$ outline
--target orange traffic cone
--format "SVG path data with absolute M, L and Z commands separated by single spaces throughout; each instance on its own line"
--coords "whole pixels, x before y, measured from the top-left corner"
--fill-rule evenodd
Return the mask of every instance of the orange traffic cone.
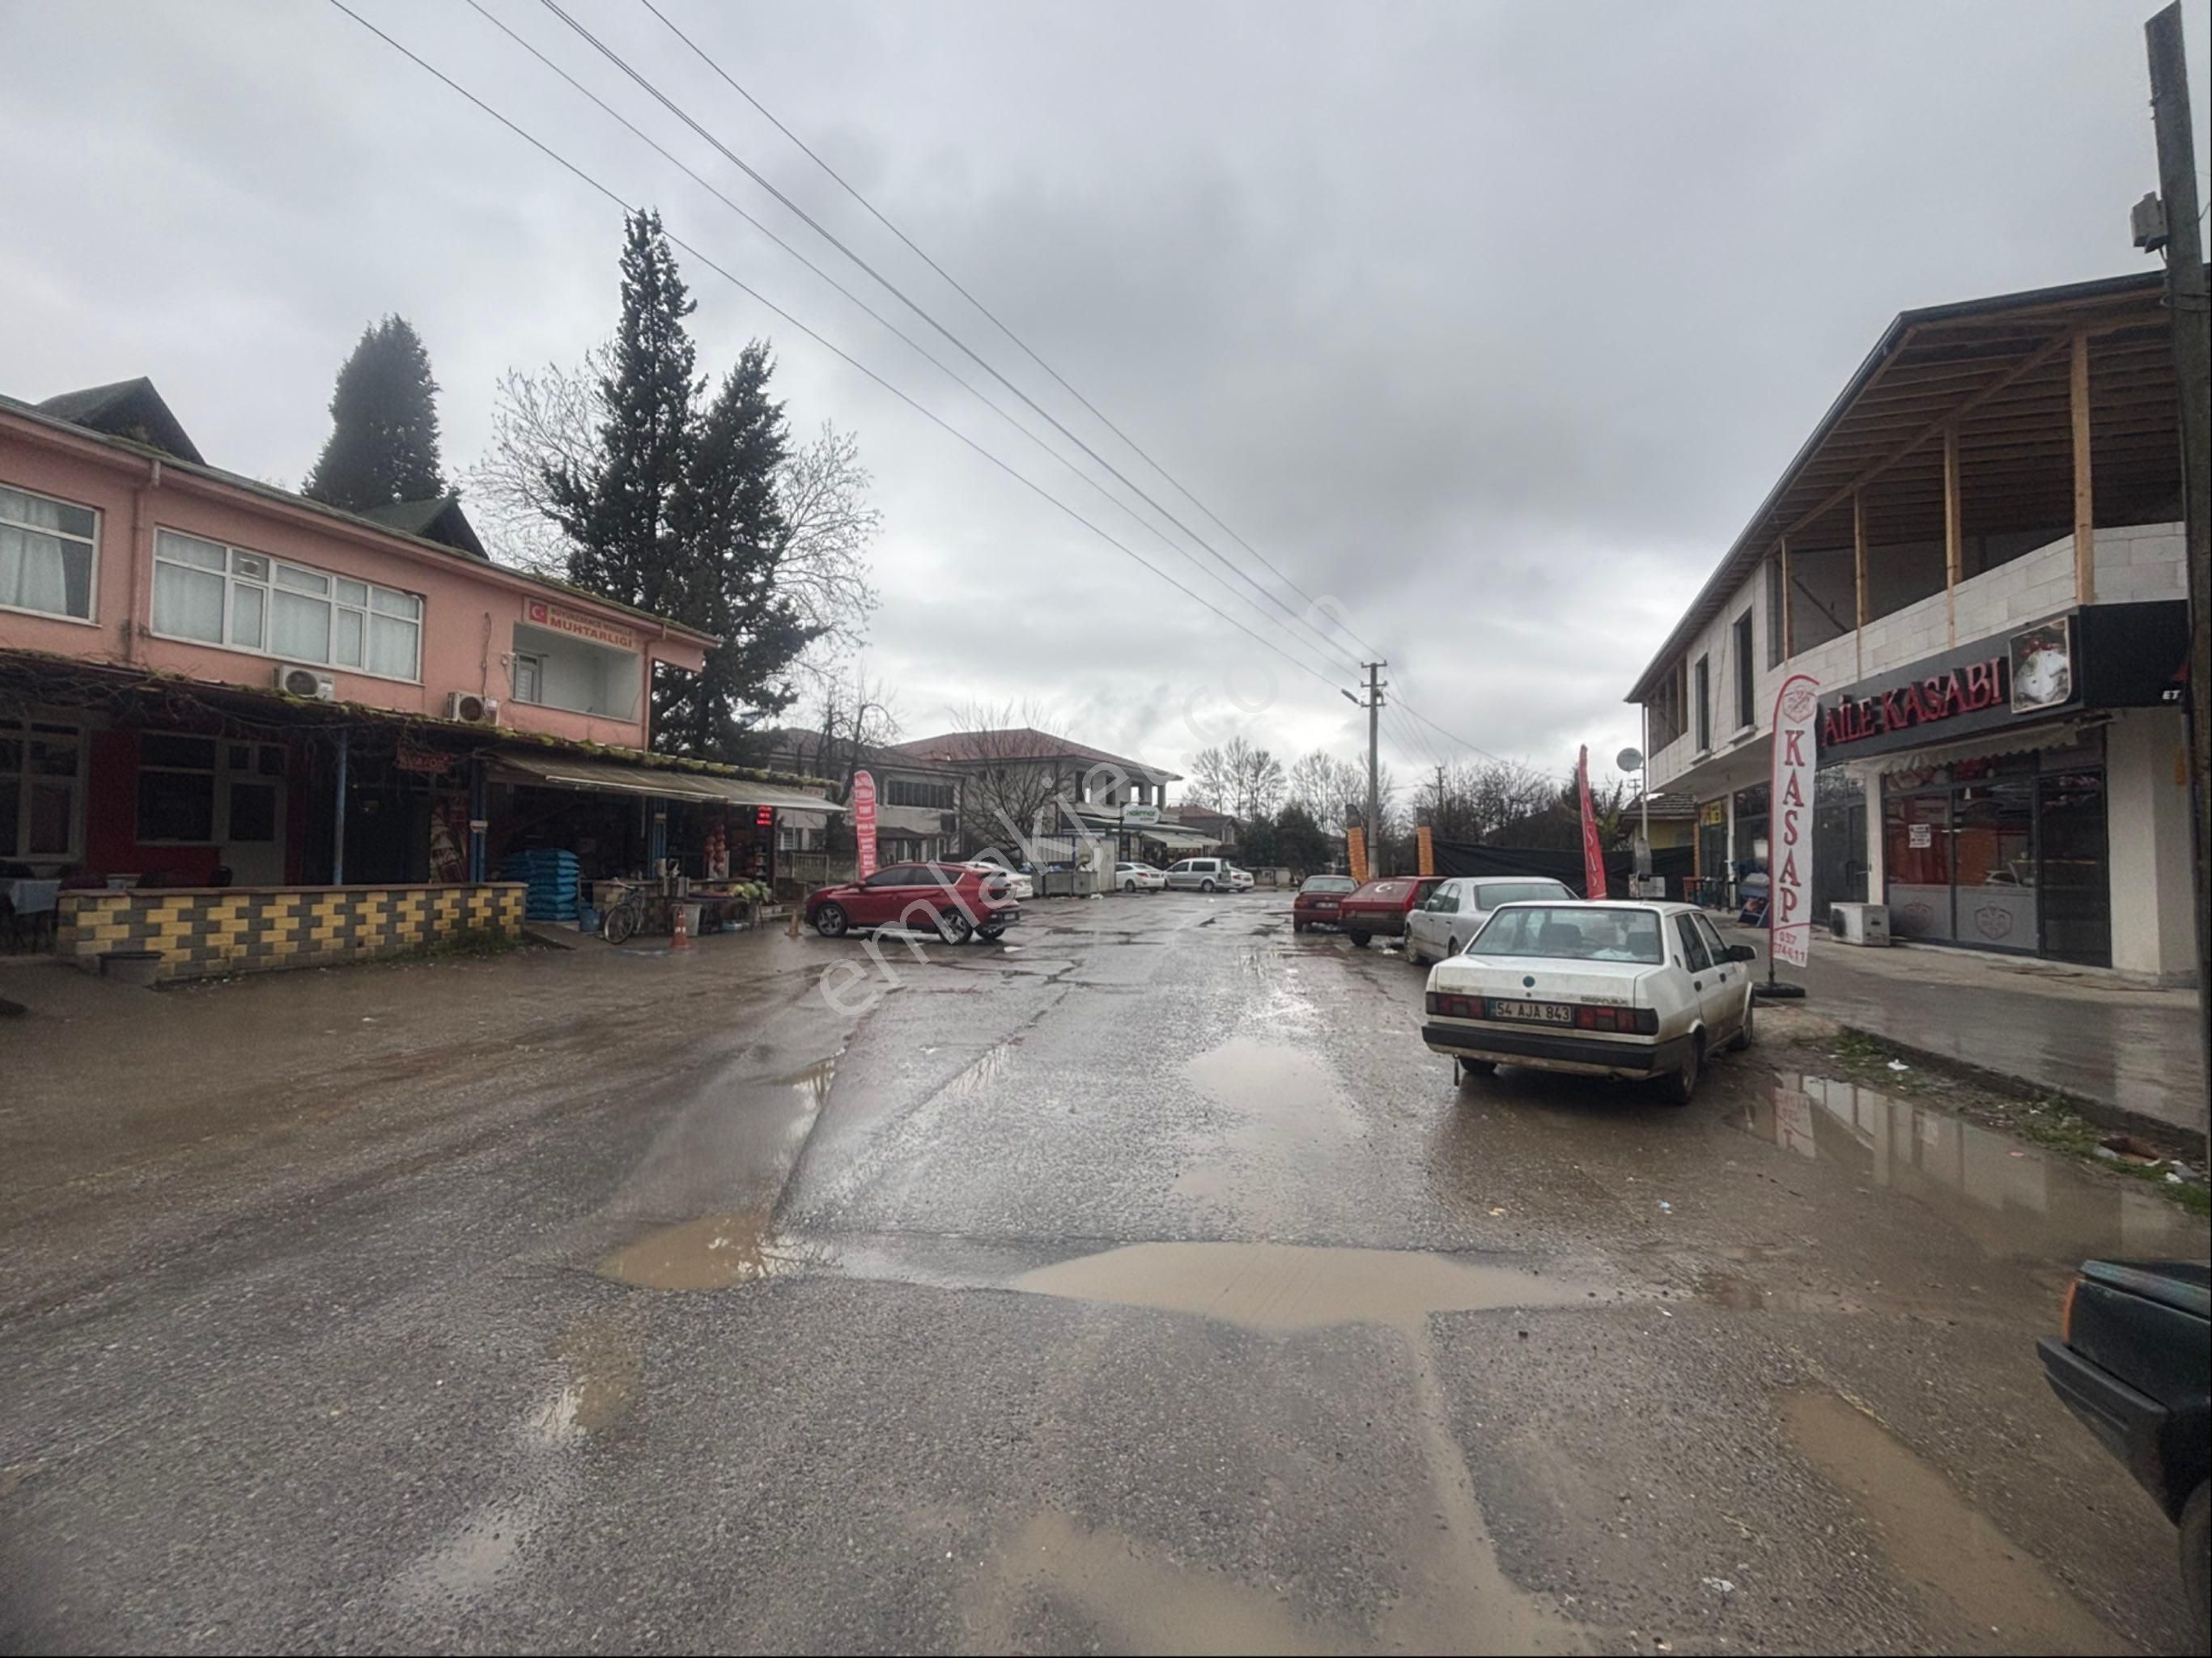
M 672 900 L 672 950 L 677 951 L 688 951 L 691 947 L 691 942 L 686 923 L 687 905 L 680 900 Z

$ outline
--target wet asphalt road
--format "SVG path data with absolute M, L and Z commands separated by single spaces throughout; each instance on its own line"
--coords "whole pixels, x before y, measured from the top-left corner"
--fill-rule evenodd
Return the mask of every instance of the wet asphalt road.
M 1169 896 L 1041 904 L 1007 947 L 888 949 L 896 987 L 824 1002 L 820 969 L 866 959 L 850 940 L 710 939 L 688 959 L 598 951 L 237 984 L 115 1005 L 112 989 L 38 981 L 0 1110 L 0 1645 L 13 1649 L 218 1649 L 2183 1651 L 2171 1527 L 2046 1393 L 2033 1355 L 2083 1253 L 2203 1253 L 2203 1230 L 2158 1200 L 1937 1114 L 1796 1074 L 1779 1023 L 1680 1112 L 1632 1091 L 1512 1072 L 1462 1096 L 1416 1038 L 1421 975 L 1392 952 L 1289 932 L 1285 898 Z

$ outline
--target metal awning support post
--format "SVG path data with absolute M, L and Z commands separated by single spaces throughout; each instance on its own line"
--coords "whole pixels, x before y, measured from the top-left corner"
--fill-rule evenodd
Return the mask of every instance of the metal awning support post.
M 344 884 L 345 836 L 349 782 L 349 727 L 340 726 L 337 735 L 337 754 L 333 835 L 331 884 L 337 886 Z
M 482 884 L 486 878 L 488 810 L 488 788 L 484 760 L 479 756 L 470 758 L 469 851 L 468 878 L 471 884 Z

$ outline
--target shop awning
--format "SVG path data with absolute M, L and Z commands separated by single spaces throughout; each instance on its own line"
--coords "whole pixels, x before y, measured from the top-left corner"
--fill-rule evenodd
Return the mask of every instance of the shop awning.
M 1168 847 L 1199 848 L 1219 844 L 1215 839 L 1176 825 L 1131 823 L 1125 825 L 1115 817 L 1086 811 L 1078 814 L 1087 832 L 1100 838 L 1112 838 L 1125 833 L 1133 838 L 1148 840 Z
M 609 759 L 560 756 L 548 753 L 503 750 L 494 756 L 489 774 L 493 780 L 532 786 L 550 787 L 813 812 L 841 812 L 845 809 L 818 796 L 791 786 L 756 781 L 739 777 L 633 764 Z
M 2049 724 L 1989 732 L 1970 738 L 1893 752 L 1854 763 L 1854 768 L 1884 775 L 1931 768 L 1968 760 L 1994 758 L 2017 753 L 2071 747 L 2083 740 L 2088 732 L 2108 722 L 2108 719 L 2092 714 Z

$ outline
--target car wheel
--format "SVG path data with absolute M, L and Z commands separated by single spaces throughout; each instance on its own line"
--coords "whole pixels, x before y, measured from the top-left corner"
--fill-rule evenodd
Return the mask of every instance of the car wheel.
M 1455 1084 L 1464 1088 L 1472 1078 L 1493 1077 L 1497 1069 L 1497 1062 L 1455 1057 Z
M 832 938 L 842 936 L 848 927 L 848 917 L 842 906 L 835 902 L 826 902 L 818 908 L 813 918 L 813 925 L 821 936 Z
M 1293 934 L 1301 933 L 1306 930 L 1305 924 L 1294 919 L 1292 927 Z
M 1003 937 L 1005 929 L 1001 927 L 979 929 L 978 935 L 984 942 L 996 942 Z
M 2212 1538 L 2208 1538 L 2208 1515 L 2212 1515 L 2212 1483 L 2200 1481 L 2183 1508 L 2179 1521 L 2179 1542 L 2182 1577 L 2197 1632 L 2197 1645 L 2201 1649 L 2212 1643 L 2212 1610 L 2208 1610 L 2208 1547 L 2212 1546 Z
M 1216 884 L 1214 881 L 1209 878 L 1201 882 L 1200 889 L 1202 892 L 1211 894 L 1216 890 Z
M 941 939 L 948 944 L 958 944 L 966 942 L 975 932 L 974 926 L 966 914 L 957 909 L 948 909 L 939 912 L 937 918 L 937 930 Z
M 1133 893 L 1137 889 L 1137 884 L 1132 879 L 1121 882 L 1121 890 L 1126 893 Z
M 1753 1018 L 1755 998 L 1747 995 L 1740 1027 L 1727 1046 L 1729 1053 L 1741 1053 L 1749 1050 L 1754 1040 Z
M 1347 934 L 1355 947 L 1364 948 L 1370 944 L 1371 934 L 1362 931 L 1353 930 Z
M 1693 1097 L 1701 1069 L 1704 1037 L 1702 1033 L 1692 1033 L 1681 1067 L 1664 1079 L 1661 1088 L 1662 1096 L 1668 1103 L 1678 1107 L 1687 1106 Z

